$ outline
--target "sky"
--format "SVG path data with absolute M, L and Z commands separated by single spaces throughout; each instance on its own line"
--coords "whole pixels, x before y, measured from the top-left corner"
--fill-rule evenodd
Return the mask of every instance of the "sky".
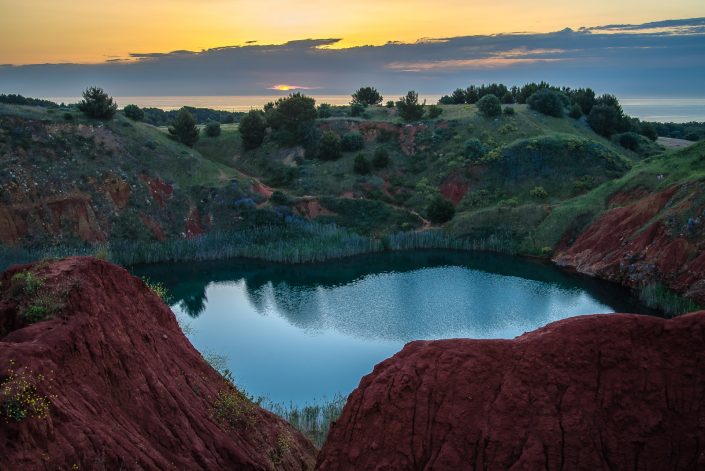
M 123 0 L 119 2 L 35 0 L 0 1 L 0 65 L 0 92 L 48 96 L 76 96 L 88 85 L 97 84 L 117 95 L 191 95 L 266 94 L 279 85 L 293 85 L 322 94 L 348 93 L 362 83 L 373 83 L 380 89 L 398 92 L 412 87 L 426 93 L 441 93 L 451 88 L 484 81 L 504 81 L 514 85 L 533 80 L 547 80 L 573 86 L 587 86 L 625 94 L 663 94 L 678 88 L 681 96 L 705 90 L 705 28 L 703 0 L 531 0 L 358 0 L 346 3 L 318 0 L 281 1 L 217 0 Z

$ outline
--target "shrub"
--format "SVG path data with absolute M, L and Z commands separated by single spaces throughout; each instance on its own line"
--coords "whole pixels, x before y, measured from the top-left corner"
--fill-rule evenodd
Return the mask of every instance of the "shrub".
M 350 115 L 353 117 L 358 117 L 364 114 L 365 108 L 362 104 L 357 103 L 353 103 L 350 108 Z
M 506 116 L 514 116 L 516 113 L 514 108 L 509 106 L 503 108 L 503 114 Z
M 621 109 L 609 104 L 596 104 L 592 109 L 587 119 L 589 125 L 598 134 L 608 137 L 615 133 L 619 130 L 622 120 L 622 116 Z
M 500 100 L 496 96 L 492 95 L 485 95 L 479 100 L 478 100 L 476 105 L 480 113 L 484 116 L 488 118 L 496 117 L 500 115 L 502 111 Z
M 634 151 L 638 150 L 642 138 L 639 134 L 632 132 L 626 132 L 615 136 L 618 143 L 623 147 L 630 150 Z
M 534 198 L 540 199 L 544 199 L 548 197 L 548 193 L 543 186 L 536 186 L 530 190 L 530 196 Z
M 436 105 L 430 105 L 428 109 L 428 115 L 429 119 L 434 119 L 438 117 L 443 113 L 443 109 Z
M 359 104 L 365 107 L 369 105 L 377 105 L 382 103 L 383 99 L 382 95 L 373 87 L 362 87 L 352 94 L 352 104 Z
M 350 132 L 343 135 L 341 143 L 343 151 L 356 151 L 360 150 L 364 148 L 364 140 L 362 136 L 359 132 Z
M 442 224 L 452 219 L 455 213 L 454 205 L 449 201 L 437 195 L 432 201 L 427 208 L 427 214 L 430 221 L 436 224 Z
M 315 99 L 306 96 L 299 93 L 294 93 L 285 98 L 280 98 L 275 103 L 265 107 L 265 111 L 268 124 L 277 131 L 276 138 L 286 145 L 304 145 L 308 143 L 312 134 L 311 129 L 315 120 L 318 115 L 315 105 Z
M 272 204 L 279 205 L 285 205 L 289 203 L 289 199 L 284 193 L 279 190 L 275 190 L 270 197 L 269 200 Z
M 390 100 L 385 103 L 386 108 L 394 108 L 395 106 L 395 102 L 391 100 Z
M 48 396 L 40 393 L 39 387 L 45 380 L 43 375 L 33 373 L 25 367 L 18 370 L 14 370 L 14 361 L 10 361 L 10 365 L 8 369 L 8 375 L 0 384 L 0 410 L 6 422 L 20 422 L 28 418 L 43 419 L 48 419 L 51 404 Z
M 83 93 L 83 100 L 77 104 L 78 109 L 88 117 L 94 119 L 108 120 L 112 119 L 117 110 L 117 105 L 112 98 L 99 87 L 88 87 Z
M 242 119 L 239 125 L 239 131 L 243 144 L 246 149 L 253 149 L 261 145 L 266 135 L 267 125 L 264 113 L 258 110 L 250 110 Z
M 482 143 L 482 142 L 475 138 L 471 138 L 464 143 L 464 156 L 469 159 L 474 160 L 478 160 L 484 156 L 487 151 L 486 147 Z
M 217 137 L 221 134 L 221 127 L 220 123 L 211 121 L 206 124 L 205 129 L 205 133 L 207 136 L 212 138 Z
M 408 122 L 418 120 L 422 118 L 424 113 L 424 109 L 425 101 L 422 105 L 418 101 L 418 93 L 414 91 L 409 91 L 406 96 L 400 98 L 396 103 L 396 107 L 401 118 Z
M 554 90 L 548 89 L 541 89 L 529 97 L 527 101 L 530 108 L 548 116 L 559 117 L 564 117 L 564 108 L 568 101 L 567 97 L 563 94 Z
M 213 416 L 217 421 L 224 425 L 236 428 L 240 426 L 251 426 L 255 424 L 257 418 L 256 411 L 257 407 L 245 394 L 233 387 L 229 387 L 220 391 L 214 403 Z
M 336 133 L 328 131 L 323 134 L 320 140 L 318 154 L 319 158 L 323 160 L 336 160 L 340 158 L 342 154 L 341 140 Z
M 65 121 L 73 121 L 74 119 L 74 115 L 69 112 L 65 112 L 63 115 L 64 122 Z
M 390 163 L 390 159 L 388 151 L 382 147 L 378 147 L 375 151 L 372 162 L 372 165 L 377 169 L 382 169 L 388 167 Z
M 162 283 L 156 282 L 152 282 L 150 279 L 143 277 L 142 280 L 149 289 L 153 293 L 159 297 L 163 302 L 169 304 L 170 296 L 167 289 Z
M 331 104 L 323 103 L 318 106 L 318 117 L 322 119 L 328 118 L 332 116 L 332 108 Z
M 570 118 L 577 119 L 581 118 L 583 115 L 583 111 L 579 104 L 578 103 L 574 103 L 571 107 L 568 115 L 569 115 Z
M 366 175 L 370 173 L 371 169 L 370 163 L 363 154 L 358 154 L 355 158 L 353 168 L 354 172 L 360 175 Z
M 501 100 L 503 104 L 512 104 L 514 103 L 514 99 L 513 94 L 509 91 L 508 91 L 503 95 Z
M 176 139 L 183 144 L 191 147 L 198 141 L 199 135 L 199 131 L 196 125 L 196 121 L 190 113 L 183 108 L 177 115 L 176 119 L 168 129 L 169 133 Z
M 123 114 L 128 118 L 134 121 L 142 121 L 145 115 L 144 111 L 138 106 L 133 104 L 128 104 L 130 105 L 125 106 L 123 110 Z

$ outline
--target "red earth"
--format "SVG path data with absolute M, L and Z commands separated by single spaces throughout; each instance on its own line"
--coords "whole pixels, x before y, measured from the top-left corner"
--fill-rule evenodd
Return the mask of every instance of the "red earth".
M 169 308 L 140 280 L 121 268 L 99 260 L 85 257 L 73 257 L 58 261 L 41 262 L 32 266 L 15 266 L 2 275 L 0 294 L 0 382 L 7 386 L 11 369 L 26 371 L 37 394 L 51 402 L 47 418 L 28 417 L 20 421 L 6 418 L 5 407 L 0 408 L 0 470 L 136 469 L 147 470 L 241 469 L 246 470 L 311 470 L 315 457 L 314 446 L 289 424 L 251 403 L 249 420 L 230 424 L 217 419 L 215 403 L 219 393 L 230 393 L 234 390 L 197 352 L 183 334 Z M 40 295 L 52 295 L 60 306 L 55 315 L 47 320 L 28 325 L 20 313 L 30 300 L 19 298 L 11 276 L 27 269 L 45 281 Z M 6 406 L 9 396 L 2 391 L 0 398 Z
M 608 470 L 684 470 L 705 469 L 705 373 L 705 310 L 670 320 L 627 314 L 582 316 L 557 322 L 512 340 L 448 340 L 411 342 L 400 353 L 377 365 L 352 394 L 318 457 L 317 470 L 554 470 L 563 469 Z

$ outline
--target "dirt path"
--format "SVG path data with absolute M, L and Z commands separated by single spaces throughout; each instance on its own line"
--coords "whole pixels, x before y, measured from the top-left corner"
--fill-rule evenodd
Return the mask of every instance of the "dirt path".
M 688 140 L 672 138 L 664 137 L 658 137 L 656 142 L 661 145 L 667 149 L 679 149 L 688 147 L 696 143 Z

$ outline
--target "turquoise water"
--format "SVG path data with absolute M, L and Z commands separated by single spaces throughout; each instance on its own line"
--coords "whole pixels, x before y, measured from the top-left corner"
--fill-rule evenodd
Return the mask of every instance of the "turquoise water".
M 301 405 L 350 392 L 375 364 L 395 353 L 411 340 L 464 337 L 481 338 L 511 338 L 554 321 L 579 314 L 646 311 L 631 299 L 629 291 L 614 285 L 563 272 L 552 266 L 528 260 L 493 254 L 444 251 L 420 251 L 370 255 L 318 264 L 284 265 L 245 260 L 148 266 L 134 269 L 135 273 L 163 283 L 172 295 L 172 309 L 183 325 L 191 342 L 201 353 L 223 355 L 239 386 L 256 396 L 265 396 L 274 402 Z

